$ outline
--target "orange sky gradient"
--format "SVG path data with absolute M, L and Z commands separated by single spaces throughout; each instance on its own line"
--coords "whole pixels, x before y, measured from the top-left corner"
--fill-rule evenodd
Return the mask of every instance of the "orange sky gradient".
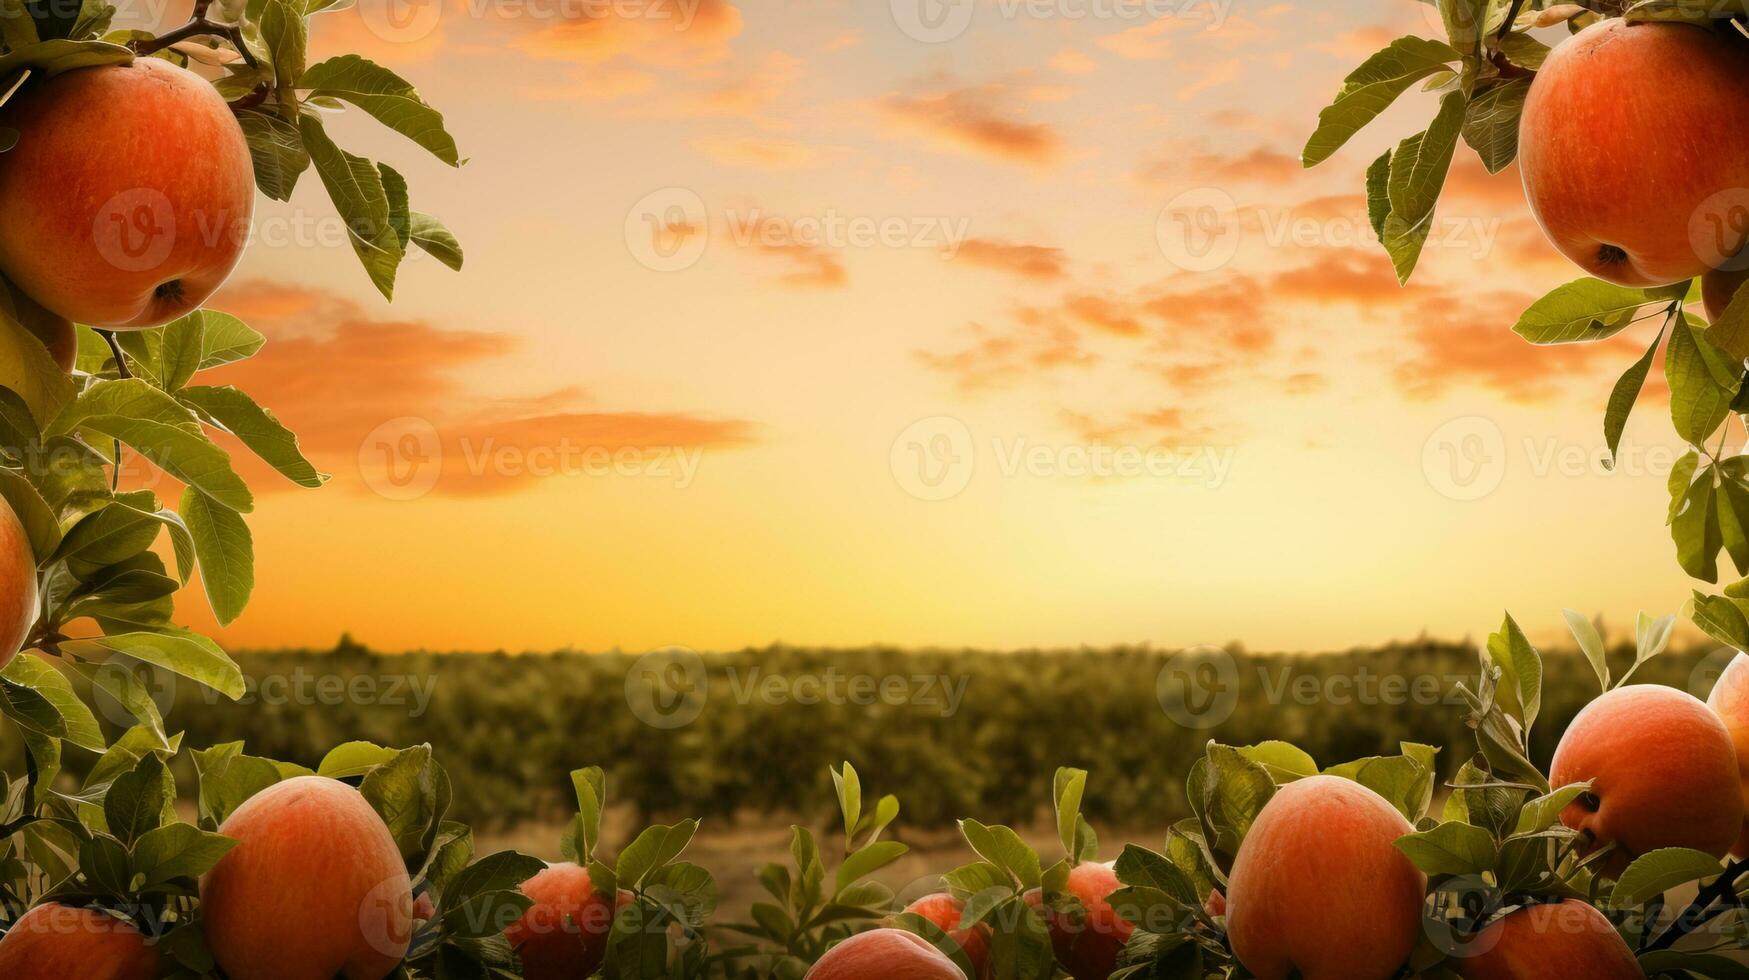
M 1613 380 L 1650 342 L 1649 322 L 1601 346 L 1536 351 L 1508 330 L 1530 300 L 1577 273 L 1543 244 L 1511 173 L 1490 177 L 1464 147 L 1414 283 L 1400 289 L 1365 220 L 1361 171 L 1383 148 L 1432 116 L 1432 96 L 1412 95 L 1319 170 L 1301 170 L 1298 149 L 1345 72 L 1396 35 L 1437 31 L 1437 13 L 1414 0 L 1301 5 L 1193 0 L 974 0 L 969 24 L 919 22 L 913 0 L 759 4 L 743 0 L 367 0 L 316 20 L 315 49 L 360 51 L 404 73 L 444 113 L 469 163 L 453 172 L 361 118 L 343 121 L 349 144 L 406 172 L 417 208 L 443 216 L 468 249 L 464 273 L 413 260 L 391 306 L 371 289 L 313 177 L 284 205 L 261 202 L 252 250 L 213 307 L 240 315 L 271 338 L 258 360 L 221 372 L 296 429 L 332 484 L 306 492 L 257 469 L 257 589 L 248 613 L 218 637 L 233 647 L 328 645 L 345 629 L 378 649 L 731 648 L 768 642 L 1006 647 L 1243 642 L 1254 649 L 1328 649 L 1420 634 L 1483 636 L 1509 607 L 1534 634 L 1553 635 L 1567 606 L 1627 627 L 1635 611 L 1675 612 L 1688 592 L 1662 521 L 1666 474 L 1679 453 L 1656 382 L 1629 426 L 1619 469 L 1602 469 L 1601 412 Z M 191 626 L 214 626 L 194 597 L 183 601 Z

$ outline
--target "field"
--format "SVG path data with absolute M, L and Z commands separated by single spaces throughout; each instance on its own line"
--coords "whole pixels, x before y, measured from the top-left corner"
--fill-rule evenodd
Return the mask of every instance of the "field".
M 155 679 L 168 727 L 193 747 L 243 739 L 252 753 L 313 765 L 331 746 L 357 739 L 395 747 L 430 741 L 456 786 L 455 816 L 487 831 L 514 834 L 527 825 L 557 824 L 575 808 L 567 772 L 591 764 L 606 769 L 611 800 L 638 821 L 694 814 L 722 827 L 757 828 L 828 820 L 835 805 L 827 766 L 850 759 L 871 792 L 896 794 L 905 808 L 895 828 L 900 836 L 949 830 L 960 816 L 1023 825 L 1044 821 L 1052 773 L 1061 764 L 1090 770 L 1086 812 L 1097 828 L 1160 828 L 1189 813 L 1183 775 L 1212 735 L 1231 745 L 1281 738 L 1306 748 L 1323 765 L 1394 751 L 1400 741 L 1473 747 L 1455 685 L 1475 682 L 1477 652 L 1466 643 L 1423 641 L 1311 656 L 1221 651 L 1233 670 L 1209 685 L 1211 708 L 1187 726 L 1180 704 L 1162 695 L 1161 674 L 1179 665 L 1168 652 L 1134 649 L 1017 652 L 765 649 L 689 657 L 694 711 L 661 716 L 649 712 L 649 661 L 630 654 L 377 654 L 349 641 L 332 650 L 242 653 L 251 694 L 235 704 L 165 676 Z M 1588 664 L 1568 651 L 1546 651 L 1545 703 L 1531 742 L 1538 763 L 1545 763 L 1567 721 L 1597 689 Z M 1663 683 L 1705 696 L 1719 662 L 1701 648 L 1672 652 L 1640 668 L 1635 681 Z M 1440 757 L 1441 777 L 1453 775 L 1465 758 L 1449 752 Z M 1624 647 L 1612 653 L 1618 677 L 1632 655 Z

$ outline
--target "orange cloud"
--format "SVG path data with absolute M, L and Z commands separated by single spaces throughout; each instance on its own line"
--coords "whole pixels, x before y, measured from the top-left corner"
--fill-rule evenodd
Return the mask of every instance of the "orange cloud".
M 1051 125 L 1017 118 L 1025 113 L 1025 105 L 1005 83 L 991 83 L 980 86 L 964 87 L 921 95 L 891 94 L 880 105 L 888 119 L 906 130 L 920 134 L 941 146 L 1015 163 L 1042 167 L 1057 161 L 1063 149 L 1062 139 Z
M 598 64 L 621 58 L 664 67 L 686 67 L 723 60 L 729 44 L 744 29 L 741 11 L 729 0 L 694 0 L 684 3 L 668 0 L 624 0 L 612 4 L 566 3 L 504 8 L 496 14 L 499 20 L 527 30 L 516 47 L 532 56 Z M 532 17 L 526 11 L 549 11 L 552 16 Z
M 436 431 L 443 466 L 434 491 L 468 495 L 509 491 L 559 473 L 569 459 L 579 469 L 615 454 L 651 454 L 670 451 L 730 449 L 754 443 L 754 426 L 742 420 L 719 420 L 668 412 L 586 410 L 584 393 L 572 388 L 509 401 L 491 401 L 466 383 L 469 368 L 515 351 L 516 341 L 506 334 L 444 328 L 419 320 L 377 320 L 353 303 L 327 292 L 256 280 L 226 287 L 212 306 L 235 314 L 268 337 L 271 356 L 230 365 L 202 376 L 202 383 L 235 386 L 253 395 L 298 435 L 306 455 L 341 484 L 356 485 L 373 477 L 371 445 L 384 426 Z M 252 483 L 266 489 L 289 486 L 233 443 L 233 456 Z
M 1024 278 L 1041 280 L 1060 279 L 1066 274 L 1067 256 L 1063 249 L 1043 246 L 1015 244 L 987 239 L 970 239 L 961 244 L 954 257 L 972 264 L 1013 273 Z

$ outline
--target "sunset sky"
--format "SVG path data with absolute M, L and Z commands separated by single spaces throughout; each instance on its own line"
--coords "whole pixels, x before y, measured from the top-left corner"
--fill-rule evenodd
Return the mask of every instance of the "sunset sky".
M 1435 32 L 1434 8 L 1406 0 L 1305 5 L 1126 0 L 976 0 L 968 7 L 931 0 L 362 0 L 360 9 L 317 18 L 316 48 L 360 51 L 404 73 L 445 115 L 469 162 L 453 171 L 360 117 L 340 124 L 352 145 L 391 161 L 409 177 L 415 207 L 442 216 L 468 249 L 464 273 L 411 262 L 391 306 L 369 286 L 312 177 L 288 206 L 263 201 L 245 264 L 213 306 L 239 315 L 271 337 L 264 354 L 220 379 L 247 388 L 293 427 L 333 482 L 310 492 L 258 472 L 257 589 L 248 614 L 218 636 L 234 646 L 330 645 L 343 629 L 379 649 L 726 648 L 765 643 L 1032 646 L 1243 642 L 1255 649 L 1325 649 L 1413 635 L 1483 635 L 1511 608 L 1534 634 L 1552 635 L 1565 605 L 1625 624 L 1637 610 L 1674 612 L 1688 592 L 1661 519 L 1675 438 L 1656 390 L 1630 424 L 1620 472 L 1602 471 L 1601 412 L 1613 380 L 1650 341 L 1650 323 L 1599 347 L 1535 351 L 1508 331 L 1521 308 L 1576 273 L 1543 244 L 1511 172 L 1490 178 L 1464 147 L 1415 282 L 1401 290 L 1365 222 L 1361 172 L 1386 144 L 1424 125 L 1434 97 L 1416 93 L 1319 170 L 1301 170 L 1298 149 L 1348 69 L 1397 35 Z M 212 625 L 191 596 L 191 625 Z

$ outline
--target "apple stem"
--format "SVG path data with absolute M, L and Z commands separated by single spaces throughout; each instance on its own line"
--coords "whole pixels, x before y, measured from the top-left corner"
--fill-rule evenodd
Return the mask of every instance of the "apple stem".
M 129 46 L 137 55 L 146 56 L 168 48 L 185 40 L 206 36 L 222 38 L 230 42 L 250 69 L 259 70 L 260 65 L 245 41 L 241 27 L 212 21 L 207 15 L 213 0 L 196 0 L 191 18 L 186 24 L 158 37 L 131 42 Z
M 1695 931 L 1728 910 L 1739 906 L 1735 891 L 1737 881 L 1745 872 L 1749 872 L 1749 859 L 1731 862 L 1724 872 L 1713 884 L 1701 889 L 1691 904 L 1678 915 L 1668 928 L 1644 948 L 1648 951 L 1668 949 L 1681 939 Z

